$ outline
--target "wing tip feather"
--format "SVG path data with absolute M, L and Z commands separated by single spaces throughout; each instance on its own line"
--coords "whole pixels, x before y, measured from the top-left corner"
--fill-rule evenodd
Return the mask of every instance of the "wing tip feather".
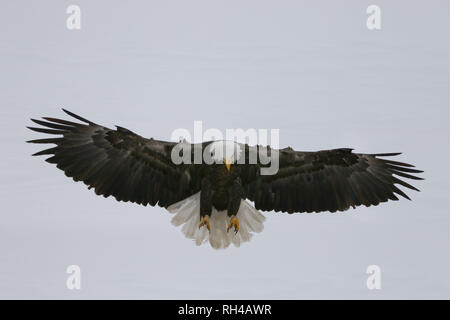
M 385 153 L 371 154 L 371 156 L 378 157 L 382 157 L 397 156 L 402 154 L 402 152 L 393 152 L 391 153 Z
M 87 123 L 91 125 L 95 125 L 95 123 L 80 116 L 64 108 L 61 108 L 63 112 L 64 112 L 70 116 L 79 120 L 83 122 Z

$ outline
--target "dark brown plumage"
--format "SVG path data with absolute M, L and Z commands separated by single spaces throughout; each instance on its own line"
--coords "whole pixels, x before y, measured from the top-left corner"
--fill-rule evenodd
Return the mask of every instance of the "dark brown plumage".
M 422 173 L 409 164 L 386 159 L 400 153 L 370 154 L 353 153 L 351 149 L 339 149 L 310 152 L 295 151 L 289 148 L 279 150 L 280 168 L 276 175 L 263 176 L 259 174 L 260 164 L 234 164 L 229 176 L 225 177 L 227 173 L 221 165 L 193 164 L 185 164 L 175 165 L 171 160 L 171 152 L 176 143 L 143 138 L 127 129 L 120 127 L 114 130 L 101 126 L 68 111 L 63 110 L 69 115 L 82 122 L 81 123 L 46 117 L 41 120 L 31 120 L 42 127 L 29 127 L 34 131 L 60 137 L 32 140 L 28 142 L 43 144 L 57 145 L 33 155 L 50 155 L 46 162 L 53 163 L 76 181 L 82 181 L 95 190 L 96 194 L 107 197 L 111 195 L 120 201 L 129 201 L 144 205 L 157 205 L 167 207 L 202 190 L 202 180 L 214 176 L 209 182 L 214 194 L 221 194 L 216 203 L 229 204 L 231 197 L 228 192 L 237 178 L 239 182 L 234 188 L 242 188 L 233 194 L 254 201 L 257 209 L 265 211 L 299 212 L 342 211 L 360 205 L 371 206 L 390 200 L 398 200 L 397 195 L 410 199 L 397 185 L 419 191 L 402 178 L 418 180 L 423 179 L 412 174 Z M 251 147 L 243 145 L 247 156 Z M 204 142 L 201 148 L 205 148 L 210 142 Z
M 398 200 L 397 195 L 410 199 L 396 184 L 418 191 L 418 189 L 395 176 L 418 180 L 422 179 L 409 173 L 421 173 L 422 171 L 414 169 L 408 164 L 385 159 L 383 158 L 397 155 L 401 153 L 371 154 L 362 154 L 352 153 L 352 149 L 338 149 L 313 152 L 298 152 L 291 149 L 280 150 L 280 168 L 277 174 L 273 176 L 260 176 L 256 180 L 247 185 L 247 198 L 255 202 L 255 207 L 260 210 L 267 211 L 299 212 L 344 211 L 350 207 L 377 205 L 388 200 Z

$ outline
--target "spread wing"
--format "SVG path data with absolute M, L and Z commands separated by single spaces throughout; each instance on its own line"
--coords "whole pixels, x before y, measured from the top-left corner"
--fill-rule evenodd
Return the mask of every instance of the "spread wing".
M 162 207 L 166 207 L 199 191 L 200 187 L 198 168 L 193 165 L 175 165 L 171 160 L 171 151 L 176 143 L 144 138 L 124 128 L 120 127 L 114 130 L 101 126 L 63 109 L 69 115 L 83 123 L 78 123 L 59 119 L 44 117 L 45 121 L 31 119 L 42 127 L 28 127 L 32 130 L 43 133 L 63 136 L 27 141 L 32 143 L 45 144 L 53 144 L 57 146 L 38 152 L 33 155 L 50 155 L 46 162 L 53 163 L 76 181 L 82 181 L 100 195 L 107 197 L 111 195 L 120 201 L 129 201 L 144 205 L 149 204 L 153 206 L 157 204 Z
M 260 175 L 245 185 L 247 198 L 255 202 L 255 207 L 260 210 L 267 211 L 273 210 L 291 213 L 298 212 L 344 211 L 351 207 L 362 205 L 369 206 L 392 200 L 398 200 L 397 195 L 410 199 L 407 195 L 395 185 L 397 185 L 418 191 L 420 191 L 400 178 L 419 180 L 423 179 L 410 174 L 424 172 L 414 169 L 412 165 L 383 158 L 397 155 L 400 153 L 372 154 L 361 154 L 353 153 L 351 149 L 338 149 L 313 152 L 302 152 L 286 148 L 279 151 L 279 160 L 280 166 L 277 174 L 265 176 Z

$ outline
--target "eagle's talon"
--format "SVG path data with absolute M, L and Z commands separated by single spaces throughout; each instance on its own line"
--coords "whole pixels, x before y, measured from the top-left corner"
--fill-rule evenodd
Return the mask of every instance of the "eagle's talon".
M 237 217 L 235 216 L 232 217 L 234 218 L 231 218 L 230 222 L 227 229 L 227 233 L 233 226 L 236 235 L 239 230 L 239 221 Z
M 205 215 L 201 221 L 201 223 L 199 225 L 199 230 L 202 226 L 206 225 L 206 226 L 209 232 L 210 230 L 210 225 L 209 216 L 207 215 Z

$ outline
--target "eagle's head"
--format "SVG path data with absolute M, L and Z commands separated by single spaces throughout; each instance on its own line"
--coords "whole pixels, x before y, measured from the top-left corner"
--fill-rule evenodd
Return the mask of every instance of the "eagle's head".
M 223 163 L 230 172 L 231 164 L 235 163 L 239 160 L 242 151 L 241 149 L 241 145 L 233 141 L 225 140 L 220 141 L 216 141 L 208 145 L 207 150 L 206 148 L 207 153 L 211 158 L 214 163 L 218 164 Z

